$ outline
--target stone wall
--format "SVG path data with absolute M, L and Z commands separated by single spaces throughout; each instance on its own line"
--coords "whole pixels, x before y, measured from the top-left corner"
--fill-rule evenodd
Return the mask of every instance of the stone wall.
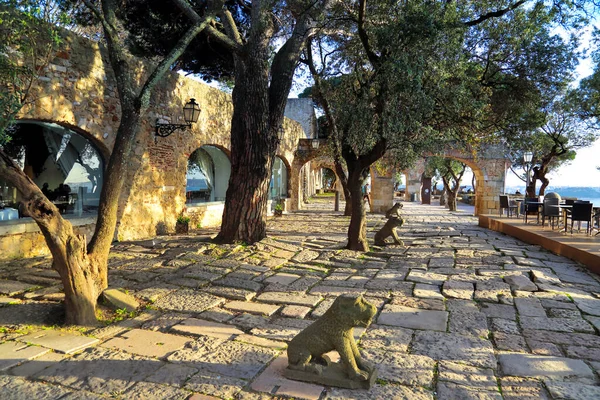
M 37 225 L 32 219 L 26 222 L 20 221 L 12 221 L 0 224 L 0 260 L 6 260 L 16 258 L 25 258 L 30 257 L 45 256 L 50 254 L 44 238 Z M 91 238 L 95 227 L 96 218 L 74 218 L 70 219 L 75 233 L 86 235 L 88 242 Z
M 169 73 L 152 93 L 151 106 L 144 117 L 136 140 L 133 154 L 129 161 L 130 167 L 119 202 L 118 223 L 115 235 L 118 240 L 129 240 L 150 237 L 161 231 L 173 232 L 176 219 L 185 208 L 185 194 L 187 161 L 192 152 L 203 145 L 212 145 L 220 148 L 229 156 L 231 115 L 233 109 L 230 96 L 201 82 L 176 73 Z M 51 63 L 42 72 L 38 83 L 32 90 L 33 103 L 22 111 L 19 118 L 25 120 L 41 120 L 56 123 L 74 130 L 93 141 L 107 161 L 113 146 L 120 116 L 120 105 L 114 77 L 107 60 L 106 51 L 96 43 L 66 32 L 65 40 Z M 166 138 L 154 138 L 154 127 L 158 118 L 162 122 L 183 123 L 183 106 L 191 98 L 195 98 L 202 110 L 199 120 L 190 130 L 184 132 L 178 131 Z M 277 153 L 288 166 L 292 165 L 298 140 L 305 135 L 301 125 L 287 118 L 284 123 L 285 134 Z M 211 216 L 202 216 L 203 226 L 220 225 L 222 213 L 222 205 L 220 211 L 208 206 L 207 211 Z M 135 65 L 140 81 L 149 73 L 149 62 L 133 59 L 129 62 Z
M 285 110 L 285 116 L 296 121 L 299 121 L 305 133 L 305 138 L 315 138 L 317 130 L 317 122 L 312 99 L 306 98 L 298 98 L 294 99 L 288 99 Z

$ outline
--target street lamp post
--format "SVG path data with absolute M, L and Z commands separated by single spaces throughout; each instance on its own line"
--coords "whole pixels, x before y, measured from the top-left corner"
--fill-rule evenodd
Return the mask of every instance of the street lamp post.
M 530 183 L 530 170 L 531 164 L 533 157 L 533 153 L 530 151 L 526 151 L 523 155 L 523 159 L 525 164 L 526 170 L 526 184 L 525 195 L 527 198 L 529 189 Z

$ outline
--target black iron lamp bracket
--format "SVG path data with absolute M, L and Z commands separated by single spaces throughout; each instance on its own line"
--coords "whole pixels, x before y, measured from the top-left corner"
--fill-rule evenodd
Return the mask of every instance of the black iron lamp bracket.
M 185 131 L 186 129 L 191 128 L 191 124 L 171 124 L 159 123 L 157 118 L 155 129 L 155 137 L 167 137 L 177 130 Z

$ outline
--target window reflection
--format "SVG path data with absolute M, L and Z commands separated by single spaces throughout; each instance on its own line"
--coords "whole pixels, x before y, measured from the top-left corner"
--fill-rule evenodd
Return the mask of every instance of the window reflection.
M 224 201 L 229 180 L 231 169 L 229 160 L 223 151 L 214 146 L 206 145 L 193 152 L 188 160 L 188 166 L 186 178 L 186 203 L 191 204 L 218 201 Z
M 56 124 L 39 122 L 18 123 L 10 142 L 3 146 L 3 150 L 16 161 L 26 174 L 59 209 L 62 214 L 76 214 L 93 213 L 97 212 L 103 179 L 103 161 L 100 154 L 90 141 L 77 133 Z M 1 210 L 0 221 L 27 217 L 26 212 L 21 205 L 21 198 L 16 188 L 0 177 L 0 204 Z

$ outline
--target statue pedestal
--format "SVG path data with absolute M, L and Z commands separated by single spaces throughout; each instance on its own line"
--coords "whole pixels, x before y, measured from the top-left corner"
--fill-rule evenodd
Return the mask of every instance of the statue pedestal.
M 351 389 L 371 389 L 377 378 L 377 370 L 372 366 L 370 370 L 368 379 L 364 381 L 350 379 L 347 375 L 343 365 L 340 363 L 332 363 L 321 368 L 323 368 L 321 373 L 297 370 L 287 368 L 283 371 L 283 375 L 289 379 L 323 385 Z

